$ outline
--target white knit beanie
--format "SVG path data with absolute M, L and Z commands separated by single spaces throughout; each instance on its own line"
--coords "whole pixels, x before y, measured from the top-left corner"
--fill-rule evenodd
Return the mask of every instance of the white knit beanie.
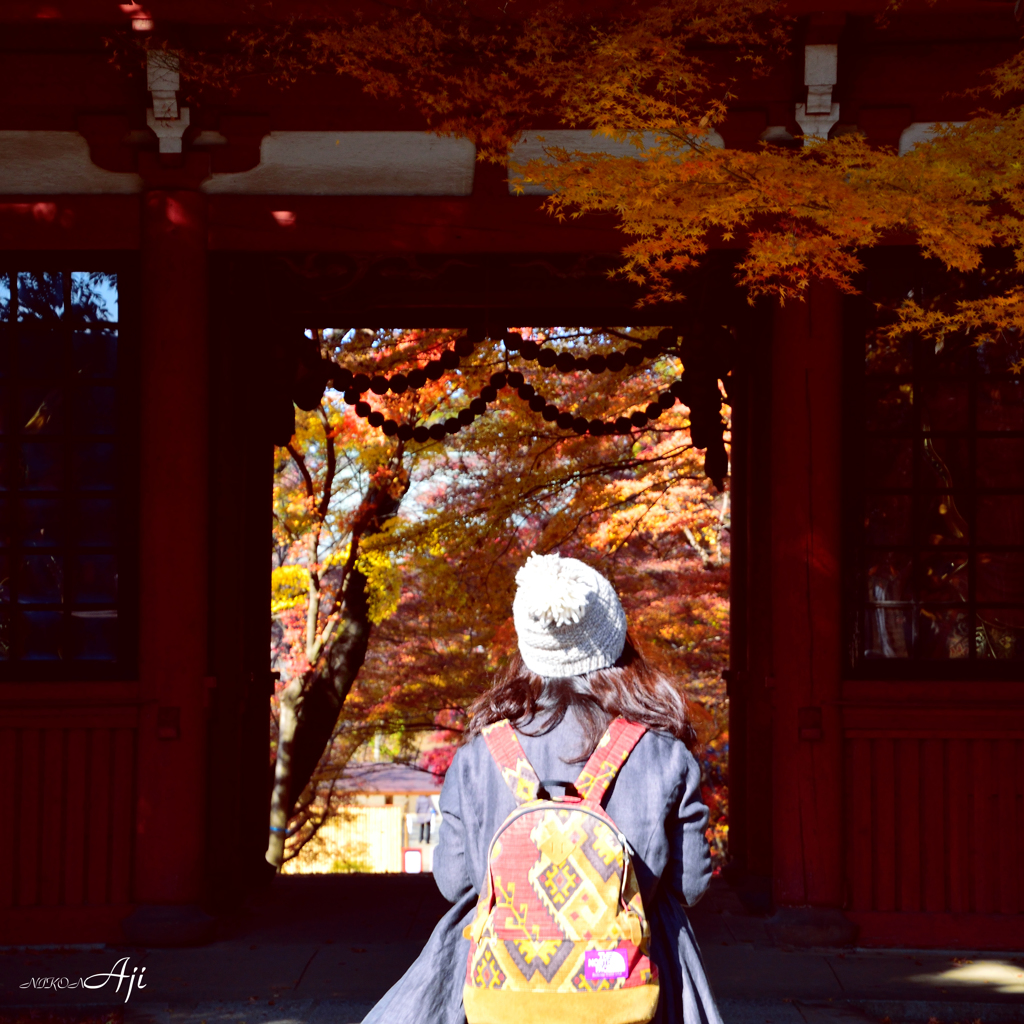
M 528 669 L 542 677 L 559 678 L 593 671 L 613 665 L 624 649 L 627 627 L 625 613 L 612 585 L 597 571 L 579 560 L 554 554 L 542 556 L 532 554 L 516 574 L 517 590 L 513 605 L 513 616 L 521 656 Z

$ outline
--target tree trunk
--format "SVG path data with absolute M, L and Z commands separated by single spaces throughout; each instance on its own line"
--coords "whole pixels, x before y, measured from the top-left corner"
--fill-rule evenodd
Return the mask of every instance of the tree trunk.
M 400 500 L 385 490 L 376 490 L 367 495 L 365 525 L 361 531 L 353 531 L 351 565 L 343 594 L 343 613 L 320 661 L 302 676 L 294 679 L 281 694 L 278 743 L 270 812 L 270 832 L 266 860 L 277 868 L 283 863 L 287 826 L 297 801 L 309 782 L 332 737 L 343 704 L 365 659 L 372 626 L 369 618 L 365 576 L 356 568 L 355 557 L 360 537 L 378 532 L 383 522 L 397 511 Z

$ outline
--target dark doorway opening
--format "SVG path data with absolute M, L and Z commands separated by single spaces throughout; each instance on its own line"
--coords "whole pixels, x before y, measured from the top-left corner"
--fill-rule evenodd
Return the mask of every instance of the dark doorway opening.
M 267 699 L 275 683 L 267 655 L 272 635 L 271 588 L 267 567 L 268 499 L 274 484 L 273 439 L 282 422 L 281 366 L 295 364 L 294 350 L 310 342 L 310 324 L 415 324 L 423 330 L 442 330 L 444 324 L 486 335 L 515 324 L 632 324 L 635 331 L 688 322 L 714 305 L 726 312 L 737 309 L 727 273 L 717 273 L 698 301 L 672 309 L 636 310 L 630 285 L 607 280 L 608 260 L 573 255 L 444 257 L 310 255 L 298 257 L 226 256 L 214 262 L 215 393 L 211 414 L 215 423 L 212 515 L 215 568 L 211 600 L 211 672 L 218 684 L 211 692 L 211 774 L 214 792 L 244 792 L 229 809 L 211 809 L 211 878 L 221 877 L 226 888 L 238 887 L 238 873 L 231 869 L 233 851 L 243 846 L 253 874 L 261 876 L 267 835 L 266 796 L 269 785 Z M 720 825 L 727 825 L 725 749 L 730 734 L 723 713 L 709 783 L 717 798 Z M 694 531 L 692 553 L 698 563 L 726 561 L 729 533 L 719 498 L 720 527 L 726 527 L 717 557 Z M 225 397 L 244 395 L 254 414 L 242 421 Z M 705 696 L 724 710 L 725 703 L 718 675 Z M 727 616 L 719 616 L 716 644 L 728 646 Z M 728 569 L 719 567 L 718 595 L 728 591 Z M 725 829 L 720 827 L 714 841 L 723 855 Z M 728 495 L 728 517 L 734 514 L 735 500 Z

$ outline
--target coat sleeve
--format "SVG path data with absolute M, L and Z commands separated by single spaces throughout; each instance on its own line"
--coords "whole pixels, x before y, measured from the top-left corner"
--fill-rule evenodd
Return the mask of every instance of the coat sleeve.
M 469 874 L 466 855 L 466 827 L 461 804 L 462 787 L 460 783 L 465 760 L 465 748 L 459 748 L 448 770 L 439 800 L 439 805 L 442 817 L 438 846 L 433 856 L 433 875 L 440 891 L 450 902 L 455 903 L 474 889 Z
M 666 823 L 669 842 L 669 858 L 664 877 L 677 899 L 685 906 L 694 906 L 707 890 L 711 877 L 710 849 L 705 834 L 709 814 L 708 809 L 701 799 L 700 787 L 701 777 L 700 769 L 692 754 L 686 751 L 684 761 L 684 774 L 677 790 L 677 796 L 674 800 L 674 813 Z

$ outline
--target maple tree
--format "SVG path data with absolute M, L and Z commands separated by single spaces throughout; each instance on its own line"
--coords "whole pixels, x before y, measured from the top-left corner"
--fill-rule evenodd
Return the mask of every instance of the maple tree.
M 434 1 L 397 6 L 371 18 L 357 12 L 236 31 L 224 52 L 187 54 L 186 67 L 199 86 L 230 88 L 254 70 L 283 85 L 324 70 L 350 76 L 370 94 L 415 106 L 431 131 L 473 139 L 480 159 L 506 164 L 522 135 L 556 124 L 585 129 L 635 147 L 627 154 L 573 152 L 549 145 L 542 157 L 509 165 L 514 182 L 547 188 L 546 208 L 556 217 L 614 213 L 625 237 L 620 273 L 644 286 L 644 303 L 679 297 L 687 288 L 686 271 L 702 264 L 712 244 L 730 243 L 740 252 L 736 277 L 751 299 L 765 294 L 783 302 L 803 298 L 812 279 L 855 293 L 865 251 L 896 239 L 914 246 L 934 268 L 930 286 L 892 306 L 887 327 L 893 338 L 916 332 L 940 338 L 951 331 L 1016 346 L 1024 323 L 1022 161 L 1024 108 L 1009 101 L 1024 90 L 1024 54 L 1015 55 L 972 86 L 982 108 L 965 124 L 936 125 L 931 137 L 902 156 L 852 131 L 791 146 L 722 148 L 711 133 L 726 117 L 738 80 L 766 72 L 788 50 L 794 23 L 773 0 L 664 0 L 650 4 L 598 6 L 580 12 L 543 0 L 509 12 L 507 4 Z
M 680 367 L 675 332 L 652 329 L 545 328 L 480 341 L 444 375 L 408 390 L 417 368 L 438 366 L 464 335 L 450 331 L 325 331 L 322 352 L 378 387 L 357 395 L 328 390 L 319 406 L 298 416 L 296 433 L 288 448 L 279 448 L 275 508 L 274 605 L 279 718 L 271 861 L 277 862 L 301 848 L 335 802 L 334 785 L 354 751 L 381 733 L 398 745 L 391 753 L 417 758 L 417 736 L 438 732 L 443 740 L 458 736 L 472 702 L 515 644 L 510 615 L 515 570 L 533 548 L 581 555 L 607 572 L 621 592 L 636 635 L 655 663 L 713 709 L 703 717 L 708 738 L 721 726 L 720 671 L 727 647 L 727 499 L 707 477 L 692 438 L 693 410 L 677 401 Z M 611 363 L 619 369 L 549 371 L 534 354 L 545 349 L 574 359 L 574 368 Z M 639 351 L 638 341 L 663 351 L 646 361 L 627 363 L 620 349 Z M 402 394 L 381 387 L 388 379 Z

